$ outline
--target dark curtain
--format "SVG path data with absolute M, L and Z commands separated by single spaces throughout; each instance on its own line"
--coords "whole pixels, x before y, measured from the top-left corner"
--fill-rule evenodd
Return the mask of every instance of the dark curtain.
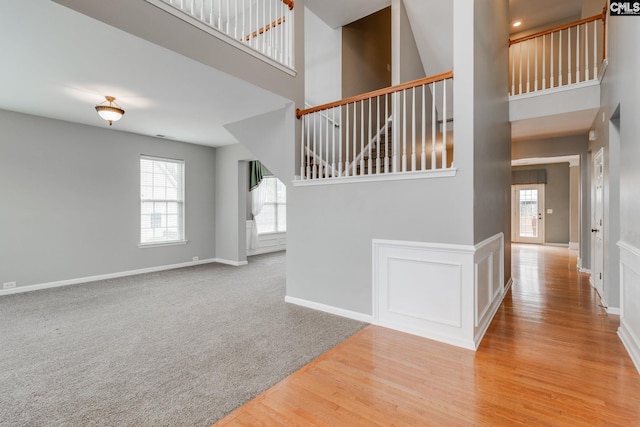
M 261 162 L 256 160 L 257 161 L 250 161 L 250 171 L 249 190 L 252 190 L 258 186 L 262 180 L 264 176 L 271 176 L 272 174 Z

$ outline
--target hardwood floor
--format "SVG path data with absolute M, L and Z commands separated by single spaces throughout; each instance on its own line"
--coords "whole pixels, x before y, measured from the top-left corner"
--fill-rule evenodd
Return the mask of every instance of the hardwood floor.
M 577 272 L 575 252 L 562 248 L 527 245 L 513 245 L 513 285 L 477 352 L 470 351 L 375 326 L 368 327 L 218 422 L 216 426 L 257 425 L 377 426 L 402 425 L 418 426 L 437 425 L 529 425 L 640 426 L 640 377 L 616 334 L 620 317 L 606 314 L 588 280 L 588 276 Z

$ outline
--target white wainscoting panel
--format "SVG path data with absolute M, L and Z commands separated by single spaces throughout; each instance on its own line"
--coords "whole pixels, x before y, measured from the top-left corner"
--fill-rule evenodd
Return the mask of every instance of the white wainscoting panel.
M 373 239 L 373 310 L 375 322 L 383 326 L 466 348 L 473 349 L 474 345 L 472 338 L 473 290 L 473 259 L 474 247 L 465 245 L 448 245 L 420 242 L 392 241 Z
M 480 243 L 475 246 L 474 260 L 475 270 L 475 306 L 474 341 L 476 349 L 480 343 L 494 315 L 502 301 L 505 292 L 504 277 L 504 236 L 500 233 Z
M 640 249 L 634 246 L 624 242 L 617 242 L 620 249 L 620 269 L 621 291 L 620 325 L 618 334 L 629 354 L 639 372 L 640 372 Z
M 373 318 L 377 324 L 454 345 L 475 350 L 479 344 L 505 293 L 504 278 L 504 237 L 501 233 L 477 245 L 454 245 L 420 242 L 394 241 L 373 239 Z

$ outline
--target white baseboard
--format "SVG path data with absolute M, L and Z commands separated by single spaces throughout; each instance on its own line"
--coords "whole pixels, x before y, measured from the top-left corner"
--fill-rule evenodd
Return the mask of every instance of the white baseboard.
M 53 288 L 98 281 L 142 274 L 169 270 L 199 265 L 207 264 L 216 262 L 219 263 L 233 265 L 245 265 L 247 261 L 240 263 L 214 258 L 209 259 L 173 264 L 126 271 L 85 277 L 45 283 L 0 290 L 0 296 Z
M 569 242 L 569 249 L 572 250 L 579 250 L 579 243 L 577 242 Z
M 285 302 L 296 305 L 320 311 L 363 322 L 370 323 L 374 323 L 374 318 L 370 315 L 343 309 L 336 307 L 310 301 L 289 296 L 285 296 Z
M 569 246 L 569 244 L 567 243 L 553 243 L 546 242 L 545 241 L 544 246 L 564 247 L 568 248 Z
M 234 266 L 243 266 L 248 264 L 248 261 L 235 261 L 217 258 L 215 258 L 210 262 L 214 262 L 227 265 Z
M 631 358 L 635 366 L 640 374 L 640 340 L 636 337 L 634 335 L 624 320 L 625 319 L 621 319 L 621 324 L 618 330 L 618 335 Z
M 618 307 L 606 307 L 606 310 L 608 314 L 613 315 L 621 315 L 621 309 Z

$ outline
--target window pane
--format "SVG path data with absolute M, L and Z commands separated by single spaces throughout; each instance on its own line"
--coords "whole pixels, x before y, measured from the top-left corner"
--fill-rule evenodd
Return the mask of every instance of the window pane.
M 275 225 L 276 217 L 276 212 L 275 205 L 271 204 L 272 205 L 264 204 L 263 208 L 259 214 L 254 219 L 259 233 L 268 233 L 276 231 L 276 223 Z
M 286 205 L 278 205 L 277 210 L 277 223 L 278 221 L 277 228 L 278 232 L 285 232 L 286 230 Z
M 184 240 L 183 217 L 184 206 L 182 197 L 184 193 L 183 184 L 184 166 L 183 162 L 148 158 L 141 158 L 140 162 L 141 226 L 140 238 L 142 243 L 148 243 Z
M 281 181 L 277 180 L 277 202 L 282 204 L 286 203 L 286 187 Z

